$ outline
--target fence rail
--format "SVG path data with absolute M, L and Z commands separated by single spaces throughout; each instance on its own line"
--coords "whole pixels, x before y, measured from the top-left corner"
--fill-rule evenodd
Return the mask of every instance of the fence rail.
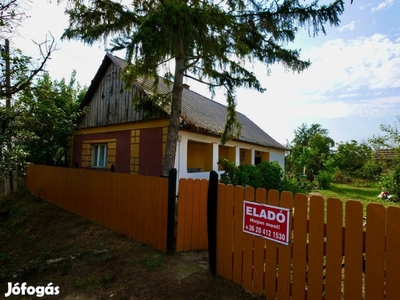
M 102 225 L 162 251 L 166 252 L 167 240 L 168 182 L 168 178 L 154 177 L 119 173 L 103 172 L 81 169 L 65 168 L 36 165 L 29 165 L 27 169 L 27 188 L 29 192 L 63 208 Z
M 245 188 L 219 184 L 218 188 L 217 231 L 217 256 L 216 273 L 257 294 L 263 294 L 268 299 L 397 299 L 400 292 L 400 207 L 385 208 L 377 204 L 369 204 L 366 209 L 367 225 L 363 228 L 363 205 L 357 201 L 347 201 L 344 205 L 339 199 L 329 199 L 325 202 L 322 197 L 299 194 L 293 196 L 290 192 L 266 191 L 262 189 Z M 280 244 L 243 232 L 243 200 L 273 205 L 292 209 L 293 216 L 290 227 L 291 241 L 288 246 Z

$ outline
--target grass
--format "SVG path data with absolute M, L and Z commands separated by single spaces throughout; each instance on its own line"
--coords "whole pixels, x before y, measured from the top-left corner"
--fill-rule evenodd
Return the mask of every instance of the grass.
M 393 206 L 400 206 L 400 202 L 396 202 L 385 200 L 377 198 L 381 191 L 379 188 L 373 187 L 362 187 L 354 186 L 346 184 L 332 184 L 329 189 L 322 190 L 318 190 L 319 193 L 322 194 L 324 199 L 333 198 L 339 199 L 343 202 L 350 200 L 356 200 L 361 202 L 365 206 L 371 203 L 377 203 L 382 205 L 386 207 Z
M 84 278 L 79 278 L 81 279 L 76 280 L 74 286 L 80 288 L 86 289 L 88 290 L 101 288 L 103 286 L 111 283 L 114 277 L 110 274 L 106 272 L 105 274 L 97 275 L 93 275 L 93 274 L 88 277 Z
M 160 269 L 164 263 L 165 257 L 163 254 L 159 254 L 158 253 L 154 254 L 150 254 L 144 257 L 141 261 L 141 262 L 145 264 L 146 268 L 151 271 L 154 271 Z

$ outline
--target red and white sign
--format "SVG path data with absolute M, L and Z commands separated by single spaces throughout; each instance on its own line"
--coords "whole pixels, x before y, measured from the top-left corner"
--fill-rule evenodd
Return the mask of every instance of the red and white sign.
M 255 235 L 283 244 L 288 245 L 290 234 L 289 230 L 290 220 L 290 209 L 253 202 L 244 201 L 243 212 L 243 231 L 250 234 Z

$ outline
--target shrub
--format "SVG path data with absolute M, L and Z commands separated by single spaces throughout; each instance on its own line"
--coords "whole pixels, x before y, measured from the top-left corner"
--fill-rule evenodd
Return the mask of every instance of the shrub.
M 280 191 L 287 190 L 294 192 L 297 192 L 297 182 L 285 178 L 283 169 L 281 167 L 277 162 L 263 162 L 257 165 L 247 165 L 235 166 L 235 164 L 225 159 L 221 159 L 219 162 L 225 172 L 221 176 L 221 183 L 227 184 L 238 185 L 245 187 L 247 186 L 251 186 L 255 188 L 275 189 Z
M 293 193 L 294 194 L 302 192 L 302 190 L 299 186 L 299 183 L 297 179 L 295 178 L 289 178 L 285 177 L 282 181 L 281 186 L 281 191 L 289 191 Z
M 336 170 L 333 175 L 332 177 L 334 182 L 337 183 L 348 183 L 348 180 L 341 170 Z
M 317 176 L 317 180 L 319 187 L 319 188 L 324 189 L 328 189 L 333 180 L 333 178 L 332 174 L 327 171 L 321 171 Z
M 396 167 L 392 172 L 387 175 L 382 177 L 381 180 L 381 187 L 383 191 L 387 191 L 390 195 L 392 195 L 395 201 L 399 201 L 400 197 L 400 168 Z

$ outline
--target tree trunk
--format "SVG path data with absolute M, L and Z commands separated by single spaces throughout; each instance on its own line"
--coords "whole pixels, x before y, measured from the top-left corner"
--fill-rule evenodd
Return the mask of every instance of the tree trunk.
M 174 168 L 176 153 L 177 143 L 179 128 L 179 121 L 181 114 L 182 99 L 183 81 L 183 77 L 184 59 L 175 58 L 175 74 L 173 87 L 173 91 L 170 116 L 165 154 L 164 159 L 164 163 L 162 172 L 162 176 L 168 176 L 170 170 Z

